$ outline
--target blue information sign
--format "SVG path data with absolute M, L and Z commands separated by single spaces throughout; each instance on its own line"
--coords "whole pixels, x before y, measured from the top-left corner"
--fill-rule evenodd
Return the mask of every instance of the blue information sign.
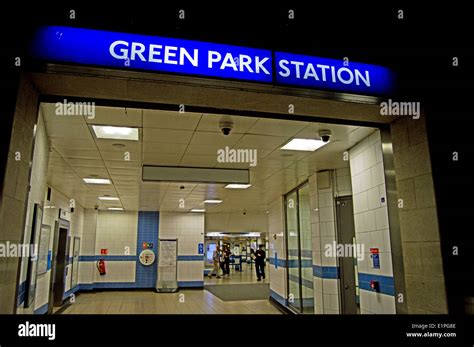
M 198 243 L 198 254 L 204 254 L 204 248 L 203 243 Z
M 187 40 L 122 33 L 58 26 L 41 27 L 33 41 L 32 52 L 35 57 L 45 60 L 123 68 L 131 68 L 175 73 L 264 82 L 272 82 L 272 70 L 271 51 L 265 50 Z
M 275 52 L 273 58 L 271 51 L 267 50 L 187 40 L 77 28 L 58 26 L 43 27 L 37 32 L 32 44 L 32 56 L 45 61 L 134 69 L 220 78 L 229 78 L 239 80 L 299 86 L 308 88 L 371 95 L 382 95 L 390 93 L 394 84 L 394 79 L 390 70 L 384 67 L 355 62 L 280 52 Z
M 317 89 L 341 91 L 363 94 L 386 94 L 390 92 L 393 87 L 393 79 L 392 74 L 389 69 L 383 67 L 360 63 L 352 62 L 345 62 L 341 60 L 293 54 L 287 53 L 275 52 L 276 68 L 276 83 L 300 86 Z

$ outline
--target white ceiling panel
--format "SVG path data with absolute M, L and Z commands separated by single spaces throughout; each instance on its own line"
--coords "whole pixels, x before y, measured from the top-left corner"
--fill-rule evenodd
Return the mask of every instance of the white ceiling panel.
M 183 212 L 195 208 L 206 208 L 206 230 L 234 232 L 252 231 L 265 232 L 266 227 L 268 205 L 303 181 L 316 170 L 347 167 L 348 162 L 343 160 L 342 153 L 373 132 L 372 128 L 248 117 L 229 116 L 235 124 L 230 136 L 222 136 L 218 124 L 222 116 L 198 113 L 133 109 L 97 106 L 95 119 L 78 116 L 56 116 L 54 104 L 41 104 L 52 149 L 48 171 L 48 183 L 68 195 L 74 196 L 79 203 L 88 208 L 92 208 L 98 203 L 101 209 L 111 204 L 97 201 L 98 196 L 106 194 L 120 197 L 119 205 L 128 210 L 157 210 Z M 216 168 L 249 168 L 252 187 L 244 190 L 225 189 L 223 184 L 171 183 L 142 182 L 142 165 L 185 166 Z M 140 141 L 133 141 L 96 139 L 89 128 L 93 124 L 136 127 L 140 128 Z M 295 137 L 319 139 L 319 129 L 330 129 L 333 134 L 331 143 L 314 152 L 283 151 L 279 148 Z M 217 151 L 227 146 L 231 149 L 257 149 L 257 166 L 252 167 L 247 163 L 217 163 Z M 91 175 L 112 179 L 112 185 L 88 185 L 83 183 L 82 178 Z M 205 198 L 224 200 L 219 204 L 202 204 Z M 125 152 L 130 153 L 130 160 L 125 160 Z M 185 207 L 180 206 L 180 199 L 184 199 Z

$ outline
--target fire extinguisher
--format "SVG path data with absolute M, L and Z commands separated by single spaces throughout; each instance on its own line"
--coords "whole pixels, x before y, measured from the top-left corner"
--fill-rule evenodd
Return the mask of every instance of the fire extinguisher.
M 106 275 L 106 270 L 105 263 L 104 259 L 100 259 L 97 263 L 97 268 L 99 272 L 100 275 L 103 276 L 101 275 Z

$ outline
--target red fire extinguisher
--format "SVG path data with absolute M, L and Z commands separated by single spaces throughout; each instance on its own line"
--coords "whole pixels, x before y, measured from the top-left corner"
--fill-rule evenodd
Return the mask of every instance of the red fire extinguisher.
M 99 272 L 100 275 L 103 276 L 101 275 L 106 275 L 106 270 L 105 263 L 104 259 L 100 259 L 97 263 L 97 268 Z

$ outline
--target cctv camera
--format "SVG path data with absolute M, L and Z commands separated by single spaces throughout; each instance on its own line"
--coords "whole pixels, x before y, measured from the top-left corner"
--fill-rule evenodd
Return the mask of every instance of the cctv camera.
M 332 136 L 332 134 L 331 130 L 327 130 L 327 129 L 325 130 L 321 130 L 319 131 L 319 135 L 322 141 L 326 143 L 329 142 Z
M 232 119 L 229 118 L 231 117 L 224 117 L 220 119 L 219 124 L 219 128 L 224 136 L 228 136 L 232 130 L 233 128 L 233 123 Z
M 96 204 L 94 207 L 95 210 L 98 210 L 99 208 L 98 204 L 97 206 Z

